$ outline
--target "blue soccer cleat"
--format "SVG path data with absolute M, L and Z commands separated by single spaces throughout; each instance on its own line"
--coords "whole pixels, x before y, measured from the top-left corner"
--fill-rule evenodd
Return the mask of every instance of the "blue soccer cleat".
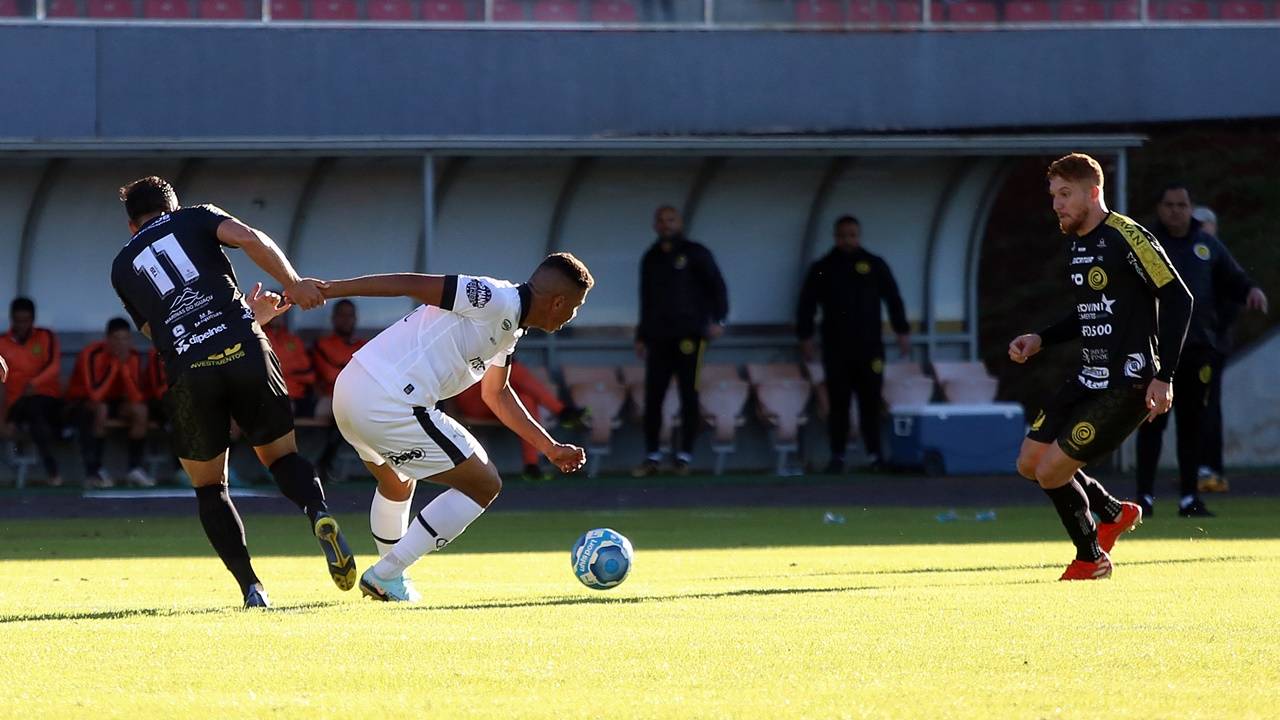
M 360 587 L 364 595 L 378 601 L 389 602 L 417 602 L 421 600 L 421 596 L 414 587 L 411 580 L 402 575 L 389 579 L 384 579 L 377 575 L 370 566 L 363 574 L 360 579 Z
M 244 609 L 257 608 L 261 608 L 266 609 L 271 607 L 270 601 L 264 587 L 259 583 L 252 584 L 245 596 L 244 605 Z
M 340 530 L 336 520 L 326 513 L 319 513 L 314 526 L 314 533 L 325 555 L 329 572 L 334 582 L 340 590 L 347 591 L 354 587 L 357 575 L 354 557 Z

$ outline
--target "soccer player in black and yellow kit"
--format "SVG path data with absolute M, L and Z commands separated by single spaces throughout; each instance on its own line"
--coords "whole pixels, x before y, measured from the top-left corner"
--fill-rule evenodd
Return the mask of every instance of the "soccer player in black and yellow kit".
M 1039 411 L 1023 444 L 1017 462 L 1019 474 L 1038 483 L 1050 498 L 1076 548 L 1076 558 L 1061 576 L 1062 581 L 1109 578 L 1113 568 L 1108 554 L 1119 536 L 1141 522 L 1141 507 L 1117 500 L 1097 481 L 1083 472 L 1084 465 L 1116 449 L 1142 422 L 1168 412 L 1173 400 L 1172 381 L 1192 311 L 1193 298 L 1154 235 L 1133 220 L 1108 210 L 1103 199 L 1104 174 L 1098 162 L 1085 154 L 1070 154 L 1049 165 L 1049 189 L 1062 231 L 1072 239 L 1069 270 L 1075 308 L 1067 318 L 1038 333 L 1021 335 L 1010 343 L 1009 356 L 1022 364 L 1044 346 L 1080 338 L 1082 357 L 1081 370 Z M 1095 523 L 1090 510 L 1099 514 L 1101 524 Z

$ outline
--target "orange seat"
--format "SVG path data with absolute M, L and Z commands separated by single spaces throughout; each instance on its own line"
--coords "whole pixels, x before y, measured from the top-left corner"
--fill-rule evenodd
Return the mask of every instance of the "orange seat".
M 600 458 L 609 454 L 611 450 L 611 431 L 621 425 L 619 414 L 626 401 L 626 392 L 624 387 L 615 380 L 602 380 L 594 382 L 573 383 L 569 384 L 569 394 L 574 404 L 589 411 L 588 421 L 590 432 L 589 438 L 588 477 L 595 477 L 598 473 Z
M 779 456 L 775 472 L 779 475 L 791 474 L 786 465 L 787 454 L 799 449 L 799 427 L 808 421 L 804 413 L 812 390 L 810 383 L 802 378 L 786 378 L 772 377 L 754 384 L 754 388 L 758 404 L 758 412 L 762 420 L 774 428 L 774 447 Z
M 716 454 L 715 475 L 723 474 L 726 457 L 736 449 L 735 439 L 736 429 L 744 424 L 743 410 L 750 394 L 750 386 L 743 380 L 736 378 L 720 378 L 703 383 L 700 389 L 699 398 L 704 418 L 713 426 L 712 448 Z

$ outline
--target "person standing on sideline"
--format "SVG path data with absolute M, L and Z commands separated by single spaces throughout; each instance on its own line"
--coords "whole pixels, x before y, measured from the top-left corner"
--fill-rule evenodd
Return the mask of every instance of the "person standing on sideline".
M 1177 417 L 1177 452 L 1180 481 L 1179 515 L 1183 517 L 1213 517 L 1198 495 L 1198 472 L 1202 462 L 1202 438 L 1213 392 L 1214 376 L 1221 371 L 1222 358 L 1218 311 L 1224 302 L 1243 304 L 1249 309 L 1267 312 L 1267 297 L 1248 276 L 1217 238 L 1203 231 L 1200 222 L 1192 217 L 1192 203 L 1188 189 L 1182 183 L 1172 183 L 1164 188 L 1157 206 L 1158 222 L 1152 229 L 1196 301 L 1176 376 L 1174 411 Z M 1147 517 L 1154 513 L 1155 481 L 1163 434 L 1168 422 L 1167 414 L 1142 427 L 1137 434 L 1137 499 Z
M 700 366 L 707 342 L 721 337 L 728 312 L 727 288 L 712 253 L 704 246 L 685 237 L 681 214 L 673 206 L 661 206 L 654 213 L 654 228 L 658 237 L 642 258 L 640 276 L 640 315 L 635 344 L 637 356 L 645 361 L 644 422 L 646 457 L 632 473 L 638 478 L 658 473 L 663 456 L 660 446 L 663 401 L 673 374 L 678 382 L 681 412 L 680 448 L 674 459 L 674 469 L 680 475 L 688 474 L 697 432 L 702 421 L 697 385 Z
M 899 351 L 904 358 L 910 355 L 909 326 L 898 287 L 887 262 L 861 247 L 861 225 L 856 217 L 844 214 L 834 224 L 835 247 L 812 265 L 803 284 L 797 309 L 797 332 L 805 361 L 813 361 L 817 355 L 813 340 L 815 310 L 822 308 L 822 357 L 830 401 L 828 426 L 831 456 L 825 472 L 837 475 L 845 470 L 845 449 L 848 442 L 850 407 L 853 393 L 857 393 L 864 448 L 870 460 L 870 469 L 879 469 L 881 462 L 879 419 L 883 404 L 882 397 L 884 357 L 881 303 L 888 307 L 891 326 L 896 334 Z

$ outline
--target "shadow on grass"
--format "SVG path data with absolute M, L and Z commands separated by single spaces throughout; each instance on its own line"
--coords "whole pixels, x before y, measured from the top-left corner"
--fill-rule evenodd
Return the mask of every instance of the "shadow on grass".
M 0 615 L 0 624 L 27 622 L 39 622 L 81 620 L 117 620 L 144 617 L 175 617 L 209 615 L 237 611 L 242 608 L 221 606 L 202 608 L 131 608 L 101 611 L 79 611 L 47 613 L 32 615 Z M 316 601 L 312 602 L 275 606 L 269 610 L 273 613 L 306 613 L 339 605 L 339 601 Z

